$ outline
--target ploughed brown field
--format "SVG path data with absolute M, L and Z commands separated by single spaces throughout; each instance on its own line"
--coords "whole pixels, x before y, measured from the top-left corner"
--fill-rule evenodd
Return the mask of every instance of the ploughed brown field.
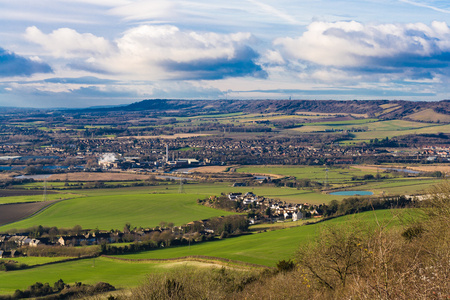
M 37 212 L 47 206 L 53 203 L 59 201 L 57 200 L 53 201 L 37 202 L 31 203 L 9 204 L 0 205 L 0 225 L 2 225 L 20 220 L 29 216 Z
M 435 164 L 431 165 L 424 165 L 426 166 L 418 165 L 410 165 L 406 168 L 408 169 L 416 171 L 425 172 L 430 172 L 441 171 L 441 172 L 449 174 L 450 172 L 450 166 L 446 164 Z M 353 165 L 352 167 L 360 169 L 364 171 L 365 170 L 376 170 L 382 168 L 394 168 L 401 169 L 405 167 L 405 165 L 384 165 L 380 166 L 370 165 Z
M 63 181 L 67 180 L 70 181 L 85 181 L 83 182 L 90 181 L 125 181 L 144 180 L 149 179 L 150 175 L 135 174 L 125 173 L 99 172 L 77 172 L 75 173 L 53 174 L 47 178 L 47 181 L 54 181 L 58 180 Z M 36 179 L 42 181 L 44 179 Z
M 0 197 L 20 196 L 27 196 L 38 195 L 42 195 L 43 193 L 42 191 L 32 190 L 16 190 L 0 189 Z M 56 192 L 51 191 L 47 191 L 47 194 L 53 194 Z
M 229 170 L 230 166 L 205 166 L 201 167 L 198 167 L 191 170 L 191 172 L 206 173 L 216 173 L 225 172 L 228 168 Z

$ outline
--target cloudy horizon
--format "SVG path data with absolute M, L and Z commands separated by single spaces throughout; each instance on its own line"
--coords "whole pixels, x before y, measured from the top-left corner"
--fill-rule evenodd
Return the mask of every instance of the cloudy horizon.
M 328 99 L 345 100 L 394 99 L 432 101 L 449 99 L 450 85 L 450 3 L 445 1 L 423 0 L 340 1 L 320 0 L 291 1 L 285 0 L 207 1 L 149 0 L 102 0 L 14 1 L 0 0 L 0 106 L 29 107 L 82 107 L 127 104 L 146 99 L 164 98 L 173 99 Z

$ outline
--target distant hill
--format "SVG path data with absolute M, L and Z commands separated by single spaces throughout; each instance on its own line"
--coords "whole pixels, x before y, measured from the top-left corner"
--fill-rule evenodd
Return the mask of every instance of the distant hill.
M 441 122 L 450 122 L 450 100 L 445 100 L 437 102 L 433 102 L 419 101 L 421 102 L 398 100 L 391 101 L 385 100 L 350 100 L 346 101 L 340 100 L 199 100 L 155 99 L 153 100 L 145 100 L 124 106 L 110 108 L 106 108 L 107 111 L 146 111 L 159 114 L 176 116 L 181 115 L 185 116 L 203 114 L 217 114 L 243 112 L 248 113 L 275 113 L 279 112 L 293 114 L 301 112 L 356 114 L 366 115 L 368 117 L 376 117 L 382 119 L 410 119 L 416 121 L 435 122 L 438 120 Z

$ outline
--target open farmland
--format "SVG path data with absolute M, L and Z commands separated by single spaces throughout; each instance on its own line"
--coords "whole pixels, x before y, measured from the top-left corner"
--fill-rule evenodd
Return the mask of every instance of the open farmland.
M 145 279 L 147 274 L 151 273 L 167 271 L 167 265 L 159 263 L 135 263 L 123 262 L 101 257 L 93 259 L 83 259 L 75 261 L 41 266 L 29 269 L 11 272 L 0 272 L 0 294 L 12 294 L 17 289 L 24 289 L 38 281 L 43 283 L 47 282 L 51 285 L 60 279 L 63 279 L 65 283 L 72 285 L 76 282 L 81 282 L 87 284 L 94 284 L 101 281 L 110 283 L 118 288 L 126 288 L 138 286 Z
M 43 196 L 43 192 L 42 191 L 34 190 L 22 190 L 0 189 L 0 197 L 5 197 L 24 196 Z M 47 191 L 47 194 L 53 194 L 56 192 L 52 191 Z
M 53 283 L 61 278 L 67 283 L 81 282 L 91 284 L 103 280 L 123 289 L 140 285 L 149 273 L 176 272 L 179 266 L 201 267 L 214 265 L 250 269 L 249 264 L 273 267 L 281 260 L 293 258 L 299 246 L 306 245 L 320 237 L 322 229 L 357 219 L 357 227 L 367 221 L 374 226 L 378 222 L 393 220 L 390 225 L 403 222 L 392 215 L 401 210 L 387 210 L 335 217 L 372 208 L 407 207 L 417 204 L 400 196 L 428 194 L 431 186 L 440 182 L 449 168 L 450 146 L 450 128 L 443 117 L 448 110 L 448 101 L 438 105 L 397 102 L 391 102 L 276 101 L 272 102 L 196 101 L 194 107 L 188 102 L 149 100 L 150 110 L 117 111 L 111 110 L 72 112 L 29 111 L 21 115 L 2 116 L 2 148 L 0 185 L 0 231 L 3 239 L 2 250 L 14 250 L 18 238 L 7 236 L 16 233 L 39 239 L 46 246 L 28 249 L 27 255 L 67 255 L 71 257 L 83 257 L 81 253 L 114 255 L 50 264 L 61 258 L 21 257 L 16 261 L 33 267 L 25 270 L 0 273 L 0 293 L 13 293 L 16 288 L 23 289 L 37 281 Z M 240 212 L 242 216 L 199 222 L 182 230 L 182 235 L 172 226 Z M 370 191 L 374 196 L 330 195 L 336 191 Z M 223 200 L 228 193 L 252 193 L 232 203 Z M 395 227 L 396 240 L 402 240 L 403 229 Z M 275 201 L 266 206 L 267 200 L 258 204 L 261 196 Z M 65 247 L 53 244 L 63 236 Z M 237 206 L 236 212 L 228 212 L 210 207 L 233 209 Z M 143 231 L 139 229 L 159 226 L 164 228 Z M 397 171 L 382 170 L 398 164 Z M 415 209 L 403 209 L 402 213 L 419 211 Z M 428 174 L 418 174 L 412 170 L 428 171 Z M 247 229 L 247 223 L 261 222 Z M 271 178 L 260 178 L 251 175 L 265 175 Z M 55 172 L 44 181 L 42 177 Z M 301 216 L 301 221 L 289 221 Z M 352 232 L 347 228 L 340 233 Z
M 147 251 L 135 254 L 121 255 L 117 258 L 133 259 L 130 261 L 126 261 L 103 257 L 92 259 L 84 259 L 76 261 L 40 266 L 34 268 L 10 272 L 0 272 L 0 294 L 12 293 L 17 289 L 22 289 L 34 283 L 39 277 L 39 281 L 53 283 L 61 278 L 67 283 L 72 284 L 76 281 L 91 284 L 101 281 L 107 282 L 119 288 L 128 288 L 138 286 L 149 273 L 172 272 L 178 269 L 193 266 L 197 267 L 212 265 L 198 262 L 161 262 L 160 260 L 187 256 L 202 255 L 210 256 L 269 266 L 275 266 L 277 261 L 293 257 L 299 245 L 307 243 L 317 237 L 324 226 L 344 223 L 349 221 L 356 222 L 365 222 L 375 225 L 375 220 L 383 224 L 388 222 L 392 225 L 401 225 L 401 221 L 417 214 L 407 210 L 384 210 L 373 212 L 367 212 L 352 216 L 341 217 L 321 223 L 312 225 L 295 227 L 226 239 L 187 246 Z M 406 214 L 407 218 L 398 217 Z M 149 259 L 158 259 L 153 262 Z
M 302 203 L 306 202 L 316 204 L 328 202 L 334 199 L 343 199 L 339 196 L 332 196 L 320 192 L 309 190 L 299 190 L 295 188 L 279 187 L 264 185 L 259 186 L 233 187 L 231 182 L 201 183 L 192 183 L 190 182 L 183 185 L 184 194 L 188 194 L 195 195 L 196 198 L 203 199 L 213 195 L 219 196 L 223 193 L 227 194 L 233 192 L 238 192 L 245 193 L 251 191 L 257 195 L 269 198 L 279 199 L 283 201 L 297 203 Z M 130 195 L 154 193 L 159 194 L 174 194 L 179 193 L 180 185 L 176 182 L 167 182 L 169 183 L 160 185 L 137 187 L 111 188 L 79 189 L 70 190 L 70 187 L 61 186 L 55 185 L 54 188 L 60 188 L 68 193 L 78 195 L 78 197 L 87 196 L 103 196 L 108 195 L 128 197 Z M 35 188 L 35 182 L 21 186 L 25 188 Z M 106 186 L 110 183 L 105 183 Z M 50 186 L 52 183 L 48 183 Z
M 131 223 L 133 226 L 152 227 L 158 226 L 161 221 L 172 222 L 176 225 L 181 225 L 191 221 L 209 218 L 222 215 L 228 215 L 232 213 L 201 206 L 196 203 L 197 195 L 187 194 L 136 194 L 134 195 L 123 195 L 95 196 L 72 199 L 57 203 L 49 208 L 34 216 L 15 223 L 0 227 L 0 231 L 5 231 L 12 228 L 28 228 L 36 225 L 51 226 L 55 226 L 61 228 L 71 228 L 76 225 L 80 225 L 84 228 L 115 229 L 122 229 L 126 223 Z
M 431 134 L 440 132 L 445 133 L 450 133 L 450 125 L 431 125 L 429 126 L 425 126 L 417 128 L 407 129 L 383 130 L 376 130 L 365 132 L 356 132 L 355 137 L 353 141 L 356 142 L 368 141 L 375 138 L 382 139 L 387 137 L 390 138 L 406 135 L 427 134 Z
M 237 168 L 237 172 L 257 174 L 271 175 L 292 176 L 298 179 L 308 179 L 316 181 L 323 182 L 326 180 L 326 169 L 328 169 L 328 180 L 332 185 L 333 183 L 340 184 L 350 181 L 353 176 L 361 176 L 365 174 L 370 174 L 375 175 L 377 170 L 372 170 L 362 171 L 359 169 L 351 167 L 344 167 L 306 166 L 268 166 L 245 166 Z
M 25 264 L 28 266 L 34 266 L 57 262 L 66 260 L 70 259 L 74 259 L 75 258 L 67 257 L 38 257 L 28 256 L 24 256 L 22 257 L 14 257 L 13 261 L 20 264 Z M 0 261 L 9 261 L 12 259 L 10 258 L 0 258 Z
M 362 120 L 327 122 L 321 122 L 305 124 L 301 127 L 288 130 L 290 131 L 300 133 L 309 133 L 342 130 L 348 130 L 361 129 L 365 131 L 361 132 L 354 132 L 354 137 L 353 142 L 357 142 L 368 141 L 375 138 L 382 139 L 387 137 L 391 138 L 399 136 L 414 134 L 421 134 L 442 132 L 443 133 L 450 133 L 450 125 L 442 125 L 434 123 L 429 123 L 400 120 L 378 121 L 375 119 L 366 119 Z
M 6 224 L 20 220 L 29 216 L 54 203 L 56 201 L 47 201 L 45 202 L 24 203 L 16 204 L 6 204 L 0 205 L 0 225 Z
M 44 192 L 40 191 L 40 194 L 32 195 L 11 196 L 5 197 L 0 197 L 0 204 L 22 203 L 31 202 L 39 202 L 46 201 L 61 200 L 74 198 L 78 197 L 82 197 L 81 196 L 80 194 L 70 193 L 60 193 L 62 192 L 55 193 L 51 193 L 47 194 L 44 199 L 43 193 Z M 20 189 L 16 192 L 20 193 Z
M 58 181 L 56 180 L 65 181 L 84 181 L 82 182 L 89 181 L 125 181 L 144 180 L 149 178 L 149 175 L 133 174 L 128 173 L 96 172 L 74 172 L 76 173 L 55 174 L 51 175 L 46 179 L 49 181 Z
M 292 258 L 300 244 L 308 243 L 319 235 L 320 231 L 323 226 L 332 226 L 336 224 L 347 222 L 351 220 L 356 221 L 367 222 L 374 225 L 377 220 L 382 223 L 390 221 L 397 225 L 401 223 L 402 218 L 398 217 L 405 213 L 409 214 L 407 210 L 382 210 L 373 212 L 366 212 L 356 215 L 341 217 L 324 222 L 311 225 L 294 227 L 242 236 L 210 242 L 178 247 L 148 251 L 135 254 L 120 255 L 121 258 L 138 259 L 166 259 L 186 256 L 197 255 L 213 256 L 269 266 L 275 266 L 278 260 Z

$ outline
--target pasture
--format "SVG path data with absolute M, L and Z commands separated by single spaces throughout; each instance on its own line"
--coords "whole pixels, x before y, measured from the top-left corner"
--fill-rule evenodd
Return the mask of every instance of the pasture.
M 113 260 L 106 258 L 100 257 L 98 258 L 84 259 L 73 261 L 35 267 L 30 269 L 8 272 L 0 272 L 0 294 L 12 294 L 17 289 L 24 289 L 38 281 L 43 283 L 47 282 L 51 285 L 60 279 L 63 279 L 65 283 L 73 285 L 76 281 L 88 284 L 94 284 L 101 281 L 110 283 L 117 288 L 127 288 L 140 285 L 146 279 L 146 274 L 167 271 L 169 266 L 159 263 L 132 263 Z
M 382 139 L 405 135 L 414 134 L 437 133 L 437 132 L 450 133 L 450 125 L 442 125 L 434 123 L 428 123 L 400 120 L 377 121 L 376 119 L 363 119 L 365 120 L 342 121 L 332 122 L 310 123 L 298 128 L 289 129 L 290 132 L 304 133 L 322 132 L 336 130 L 352 130 L 356 128 L 366 130 L 362 132 L 353 132 L 354 138 L 351 140 L 346 141 L 348 142 L 366 142 L 373 138 Z
M 236 237 L 210 242 L 178 247 L 148 251 L 135 254 L 120 255 L 119 257 L 133 259 L 164 259 L 195 255 L 213 256 L 269 266 L 275 266 L 279 260 L 292 258 L 300 245 L 311 241 L 318 236 L 323 226 L 331 226 L 337 224 L 341 224 L 352 220 L 356 222 L 366 222 L 375 226 L 376 220 L 382 223 L 389 222 L 399 225 L 406 219 L 405 214 L 408 215 L 409 210 L 379 210 L 381 211 L 368 212 L 336 218 L 328 221 L 311 225 L 294 227 L 254 234 Z
M 410 210 L 381 210 L 383 211 L 367 212 L 356 215 L 342 217 L 311 225 L 295 227 L 225 239 L 180 247 L 154 250 L 134 254 L 122 255 L 116 257 L 130 259 L 165 259 L 196 255 L 203 255 L 224 258 L 274 267 L 279 260 L 292 258 L 299 246 L 309 242 L 316 238 L 324 227 L 354 221 L 356 225 L 361 224 L 375 225 L 377 219 L 381 224 L 400 225 L 411 216 L 416 218 L 417 214 Z M 146 274 L 153 273 L 177 271 L 179 268 L 211 266 L 217 263 L 214 259 L 211 263 L 172 261 L 164 262 L 147 260 L 125 261 L 104 257 L 93 258 L 42 266 L 11 272 L 0 272 L 0 294 L 11 294 L 17 289 L 23 289 L 37 281 L 53 283 L 60 279 L 69 284 L 80 282 L 91 284 L 101 281 L 107 282 L 119 288 L 128 288 L 140 285 L 146 279 Z M 48 259 L 30 258 L 28 264 L 33 265 Z M 19 262 L 27 263 L 27 259 L 25 258 Z
M 12 228 L 28 228 L 36 225 L 49 226 L 55 226 L 61 228 L 71 228 L 76 225 L 80 225 L 84 228 L 94 229 L 95 228 L 107 230 L 114 229 L 122 229 L 126 223 L 131 223 L 132 226 L 143 227 L 153 227 L 158 226 L 161 221 L 171 222 L 178 226 L 189 222 L 195 220 L 205 219 L 217 216 L 233 214 L 229 212 L 217 210 L 196 204 L 197 195 L 189 194 L 146 194 L 135 194 L 96 196 L 77 198 L 59 202 L 46 209 L 38 214 L 26 219 L 0 227 L 0 231 L 6 231 Z
M 59 200 L 80 197 L 81 195 L 73 193 L 52 193 L 46 194 L 45 198 L 43 192 L 44 191 L 40 191 L 40 194 L 34 195 L 11 196 L 5 197 L 0 197 L 0 204 L 19 203 L 35 202 Z
M 237 168 L 236 172 L 270 175 L 279 175 L 288 177 L 292 176 L 298 179 L 309 179 L 315 181 L 324 182 L 326 179 L 326 169 L 328 169 L 328 184 L 342 184 L 352 180 L 352 176 L 362 176 L 366 174 L 376 175 L 377 171 L 375 170 L 362 170 L 352 167 L 348 167 L 312 166 L 276 166 L 266 165 L 264 166 L 246 166 Z
M 360 180 L 352 181 L 353 176 L 361 177 L 367 174 L 375 176 L 377 173 L 377 168 L 364 168 L 354 167 L 342 168 L 328 167 L 328 184 L 335 188 L 344 188 L 350 190 L 366 190 L 371 191 L 377 196 L 390 195 L 426 193 L 430 187 L 440 182 L 440 179 L 424 177 L 405 178 L 401 177 L 393 177 L 388 173 L 383 173 L 383 170 L 379 170 L 380 176 L 390 176 L 379 181 L 375 180 L 371 180 L 363 181 L 364 185 L 352 186 L 356 183 L 361 182 Z M 294 176 L 297 180 L 302 179 L 309 179 L 323 183 L 326 177 L 325 171 L 325 167 L 321 166 L 247 166 L 237 168 L 237 172 L 283 176 Z M 345 197 L 333 196 L 321 194 L 317 192 L 310 192 L 309 199 L 313 199 L 315 194 L 318 197 L 309 203 L 325 203 L 333 199 L 340 200 Z M 298 197 L 302 198 L 306 190 L 298 190 Z M 313 202 L 315 200 L 320 202 Z
M 31 257 L 25 256 L 25 257 L 5 258 L 1 258 L 0 261 L 11 261 L 11 260 L 20 264 L 25 264 L 29 266 L 33 266 L 46 264 L 65 260 L 70 259 L 72 258 L 68 257 Z
M 194 195 L 198 198 L 203 199 L 213 195 L 220 196 L 222 193 L 227 194 L 233 192 L 238 192 L 245 193 L 251 191 L 257 195 L 294 203 L 302 203 L 306 202 L 314 204 L 319 204 L 328 202 L 334 199 L 343 199 L 323 193 L 310 190 L 282 187 L 268 186 L 264 186 L 232 187 L 232 184 L 227 182 L 219 182 L 215 183 L 188 183 L 183 185 L 184 193 Z M 176 194 L 179 190 L 179 184 L 171 184 L 169 185 L 164 185 L 141 187 L 124 188 L 116 189 L 94 189 L 78 190 L 86 196 L 117 195 L 123 195 L 149 193 L 163 194 L 172 193 Z M 72 194 L 78 191 L 73 189 Z
M 121 229 L 126 223 L 130 223 L 134 226 L 151 227 L 157 226 L 161 221 L 172 222 L 177 225 L 185 224 L 191 221 L 229 214 L 231 213 L 202 206 L 196 203 L 196 199 L 203 199 L 214 195 L 218 196 L 232 192 L 239 192 L 243 193 L 251 191 L 260 196 L 295 203 L 312 203 L 317 204 L 326 203 L 334 199 L 343 199 L 343 196 L 334 196 L 308 190 L 298 190 L 294 188 L 286 188 L 266 186 L 242 187 L 232 187 L 230 183 L 191 183 L 183 185 L 184 193 L 178 193 L 180 185 L 176 184 L 123 188 L 89 189 L 72 190 L 65 194 L 52 194 L 58 199 L 63 197 L 72 198 L 55 204 L 30 218 L 24 218 L 45 206 L 44 204 L 32 203 L 39 206 L 36 210 L 21 211 L 20 218 L 10 219 L 1 223 L 11 223 L 0 227 L 0 231 L 31 227 L 35 225 L 52 226 L 63 228 L 70 228 L 76 225 L 80 225 L 84 228 L 115 229 Z M 26 196 L 4 197 L 0 198 L 3 203 L 11 203 L 31 201 L 42 201 L 42 196 L 36 195 L 34 196 Z M 8 215 L 16 216 L 9 211 Z M 17 219 L 24 219 L 13 223 Z
M 317 204 L 328 203 L 332 200 L 341 200 L 349 196 L 330 195 L 317 190 L 259 185 L 244 187 L 233 187 L 227 182 L 205 183 L 189 182 L 183 185 L 183 193 L 179 193 L 180 185 L 175 181 L 165 181 L 151 186 L 93 189 L 83 189 L 69 190 L 71 182 L 48 182 L 46 186 L 53 187 L 56 193 L 47 195 L 46 200 L 71 199 L 57 203 L 29 218 L 25 218 L 46 205 L 40 205 L 33 210 L 21 210 L 20 216 L 6 209 L 0 219 L 0 231 L 31 227 L 37 225 L 69 228 L 80 224 L 83 228 L 120 229 L 127 223 L 140 227 L 155 227 L 162 221 L 181 225 L 191 221 L 229 214 L 229 213 L 197 205 L 196 200 L 233 192 L 245 193 L 250 191 L 259 196 L 294 203 L 306 203 Z M 328 183 L 330 187 L 351 190 L 365 190 L 373 192 L 375 196 L 427 194 L 427 189 L 441 180 L 433 178 L 413 178 L 393 177 L 388 173 L 389 178 L 379 180 L 354 181 L 351 177 L 361 177 L 368 174 L 376 176 L 377 168 L 341 167 L 328 167 Z M 292 176 L 298 180 L 307 179 L 324 183 L 326 178 L 325 166 L 268 166 L 245 166 L 236 168 L 237 172 L 287 177 Z M 1 197 L 0 204 L 5 203 L 39 202 L 44 200 L 42 194 L 17 196 Z M 20 187 L 24 189 L 41 188 L 42 182 L 25 184 Z M 109 184 L 132 184 L 137 181 L 106 182 L 105 187 Z M 387 173 L 379 172 L 383 177 Z M 64 193 L 59 189 L 65 189 Z

